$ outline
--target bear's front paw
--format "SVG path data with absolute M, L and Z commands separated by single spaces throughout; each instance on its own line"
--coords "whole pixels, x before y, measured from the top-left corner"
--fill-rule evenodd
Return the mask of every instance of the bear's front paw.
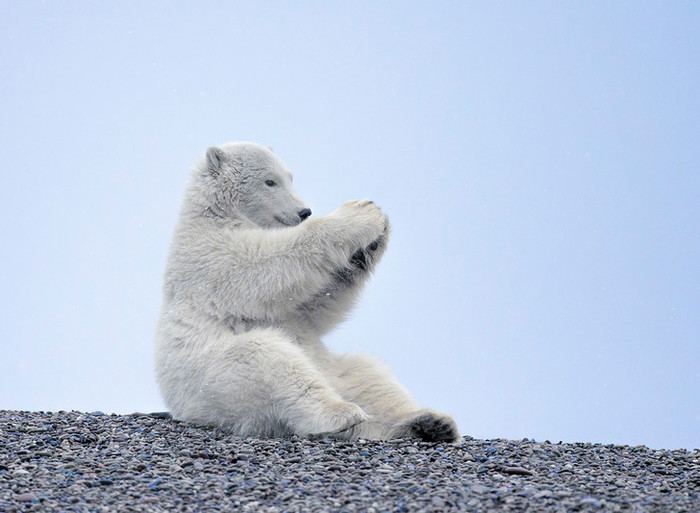
M 368 245 L 364 250 L 371 254 L 378 251 L 382 249 L 386 246 L 386 242 L 388 234 L 389 227 L 387 222 L 384 233 L 377 238 Z
M 347 402 L 341 402 L 336 405 L 327 412 L 328 416 L 326 423 L 325 433 L 330 434 L 336 433 L 350 429 L 359 424 L 365 421 L 369 418 L 362 408 L 355 404 Z
M 381 237 L 386 235 L 388 231 L 388 218 L 375 203 L 369 200 L 351 200 L 341 205 L 333 214 L 342 220 L 343 224 L 343 232 L 349 234 L 352 238 L 350 242 L 356 248 L 366 248 L 371 245 Z
M 383 250 L 385 246 L 385 236 L 383 235 L 363 249 L 359 249 L 353 253 L 348 262 L 348 265 L 333 272 L 339 282 L 346 283 L 352 283 L 359 277 L 365 274 L 365 272 L 371 270 L 380 255 L 379 250 Z
M 366 255 L 364 250 L 360 249 L 355 252 L 350 258 L 349 263 L 352 269 L 350 270 L 366 270 L 368 266 L 367 259 Z
M 367 270 L 373 262 L 376 256 L 376 253 L 380 248 L 384 249 L 386 236 L 382 235 L 370 243 L 366 248 L 357 250 L 351 257 L 349 262 L 352 267 L 359 270 Z

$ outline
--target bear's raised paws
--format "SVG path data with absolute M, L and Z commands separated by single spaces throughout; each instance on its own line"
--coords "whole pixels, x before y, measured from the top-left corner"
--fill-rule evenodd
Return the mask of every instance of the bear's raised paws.
M 388 221 L 387 217 L 378 206 L 369 200 L 351 200 L 342 204 L 332 215 L 339 217 L 344 221 L 351 223 L 352 227 L 348 227 L 350 230 L 360 228 L 366 240 L 360 242 L 360 247 L 366 247 L 388 230 Z

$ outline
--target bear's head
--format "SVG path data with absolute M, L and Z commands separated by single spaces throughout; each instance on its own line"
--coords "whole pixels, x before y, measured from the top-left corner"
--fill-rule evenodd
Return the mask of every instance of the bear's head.
M 259 227 L 272 228 L 297 225 L 311 215 L 311 211 L 292 187 L 292 174 L 278 157 L 268 148 L 253 143 L 237 142 L 208 148 L 204 162 L 198 167 L 199 195 L 199 202 L 208 215 L 224 218 L 237 218 L 244 217 Z

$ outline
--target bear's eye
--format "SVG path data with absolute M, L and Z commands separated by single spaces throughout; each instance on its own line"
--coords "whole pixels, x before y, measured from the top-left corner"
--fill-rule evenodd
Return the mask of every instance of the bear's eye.
M 276 185 L 276 184 L 273 180 L 269 180 L 269 179 L 265 181 L 265 184 L 270 187 L 272 187 Z

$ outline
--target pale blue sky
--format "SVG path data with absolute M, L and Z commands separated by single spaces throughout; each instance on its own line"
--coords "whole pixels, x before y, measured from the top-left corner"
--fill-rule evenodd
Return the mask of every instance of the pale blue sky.
M 383 358 L 423 404 L 455 414 L 462 432 L 477 437 L 645 444 L 655 448 L 700 447 L 700 3 L 694 2 L 23 2 L 0 0 L 0 153 L 3 167 L 0 273 L 4 295 L 1 311 L 0 409 L 134 411 L 164 410 L 153 376 L 152 348 L 166 254 L 189 169 L 209 145 L 237 139 L 270 144 L 295 174 L 296 189 L 319 216 L 348 199 L 370 197 L 386 210 L 394 228 L 389 250 L 352 318 L 327 340 L 334 349 L 372 352 Z

